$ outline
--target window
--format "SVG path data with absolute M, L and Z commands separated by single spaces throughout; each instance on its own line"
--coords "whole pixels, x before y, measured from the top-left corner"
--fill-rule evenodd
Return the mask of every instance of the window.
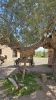
M 2 53 L 2 49 L 0 49 L 0 56 Z
M 15 50 L 13 50 L 13 57 L 17 57 L 17 51 Z

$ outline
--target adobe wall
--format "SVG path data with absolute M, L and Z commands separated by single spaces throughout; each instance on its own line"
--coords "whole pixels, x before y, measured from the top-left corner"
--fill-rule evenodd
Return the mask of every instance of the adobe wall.
M 20 53 L 18 51 L 17 53 L 17 57 L 13 57 L 13 50 L 9 47 L 5 45 L 0 45 L 0 49 L 2 49 L 2 53 L 1 56 L 3 56 L 7 55 L 7 59 L 6 59 L 5 63 L 9 65 L 14 64 L 14 60 L 20 57 Z

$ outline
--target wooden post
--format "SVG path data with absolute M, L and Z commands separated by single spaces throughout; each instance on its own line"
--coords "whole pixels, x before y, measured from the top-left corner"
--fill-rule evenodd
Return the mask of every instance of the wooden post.
M 24 59 L 24 64 L 23 68 L 24 66 L 23 71 L 22 79 L 23 81 L 25 76 L 26 70 L 26 59 Z
M 31 65 L 33 65 L 33 54 L 31 57 Z

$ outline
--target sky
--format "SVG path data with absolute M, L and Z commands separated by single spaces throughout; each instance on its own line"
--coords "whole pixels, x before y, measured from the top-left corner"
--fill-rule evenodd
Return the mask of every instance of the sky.
M 8 0 L 0 0 L 0 14 L 3 14 L 4 12 L 4 5 L 1 9 L 1 3 L 4 4 L 8 3 L 10 1 Z M 42 47 L 39 48 L 35 51 L 45 51 L 43 50 L 48 51 L 46 50 Z M 16 31 L 20 37 L 19 31 L 20 33 L 20 30 L 17 26 Z M 19 38 L 22 40 L 22 37 Z M 21 1 L 23 0 L 19 0 Z M 30 28 L 29 29 L 30 31 Z
M 46 53 L 48 50 L 49 49 L 44 49 L 43 47 L 39 47 L 39 48 L 34 51 L 36 52 L 40 51 L 43 52 L 45 50 Z

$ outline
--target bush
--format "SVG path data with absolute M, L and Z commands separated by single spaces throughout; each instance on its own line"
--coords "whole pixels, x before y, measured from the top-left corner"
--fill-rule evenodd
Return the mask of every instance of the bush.
M 43 52 L 39 51 L 40 52 L 36 52 L 35 55 L 37 57 L 48 57 L 48 53 L 47 52 Z

